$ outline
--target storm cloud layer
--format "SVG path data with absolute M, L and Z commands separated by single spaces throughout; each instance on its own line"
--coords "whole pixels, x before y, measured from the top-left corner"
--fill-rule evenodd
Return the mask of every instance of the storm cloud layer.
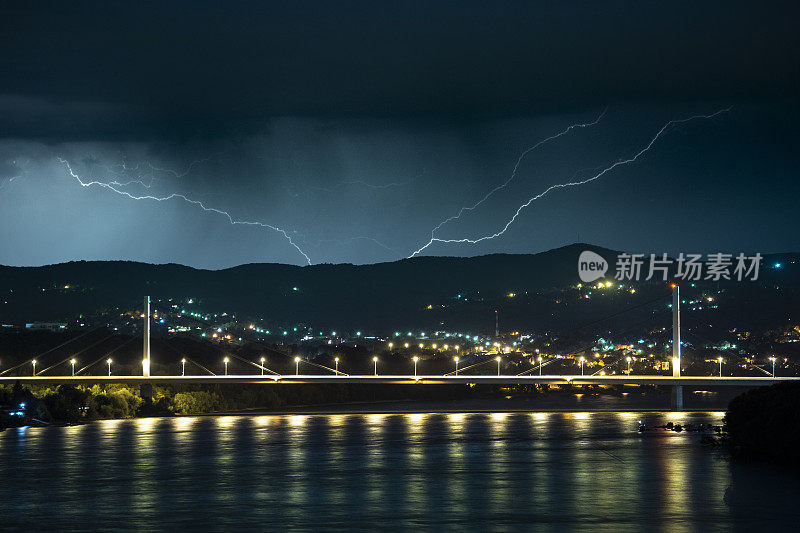
M 672 126 L 642 158 L 582 187 L 553 191 L 527 208 L 503 236 L 476 244 L 433 244 L 425 254 L 468 255 L 496 252 L 533 252 L 581 240 L 611 247 L 649 251 L 779 251 L 799 248 L 797 194 L 800 45 L 794 26 L 799 11 L 795 2 L 756 7 L 747 3 L 674 3 L 657 6 L 623 2 L 539 5 L 527 2 L 459 3 L 298 2 L 277 4 L 244 2 L 8 3 L 0 8 L 0 264 L 29 265 L 76 259 L 131 259 L 217 268 L 247 262 L 373 262 L 406 258 L 431 238 L 431 230 L 507 182 L 524 151 L 575 124 L 592 124 L 541 145 L 521 159 L 513 179 L 479 206 L 436 230 L 443 239 L 474 238 L 500 230 L 522 203 L 556 183 L 580 180 L 641 150 L 668 121 L 730 109 L 714 117 Z

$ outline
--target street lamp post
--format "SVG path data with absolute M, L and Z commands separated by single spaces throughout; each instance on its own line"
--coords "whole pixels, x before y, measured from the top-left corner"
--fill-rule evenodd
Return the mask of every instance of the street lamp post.
M 582 355 L 579 360 L 581 372 L 582 377 L 584 374 L 583 365 L 585 361 L 585 359 Z
M 76 361 L 74 358 L 70 360 L 70 362 L 72 369 L 72 375 L 74 378 L 75 372 L 75 367 Z M 774 375 L 774 372 L 773 373 Z
M 497 362 L 497 375 L 500 376 L 500 370 L 501 358 L 502 357 L 498 356 L 495 358 Z
M 629 356 L 625 359 L 627 360 L 628 368 L 628 375 L 630 375 L 631 371 L 631 357 Z
M 226 356 L 223 361 L 224 363 L 225 370 L 224 371 L 225 376 L 229 375 L 228 374 L 228 368 L 229 358 Z
M 335 357 L 334 361 L 335 363 L 335 372 L 338 377 L 339 374 L 338 368 L 339 362 L 339 357 Z
M 419 358 L 416 356 L 413 357 L 414 369 L 414 376 L 417 377 L 417 365 Z
M 454 357 L 455 367 L 455 375 L 458 376 L 458 369 L 459 357 L 457 356 Z
M 111 376 L 111 367 L 112 359 L 110 358 L 108 358 L 106 362 L 107 362 L 108 368 L 108 375 Z
M 772 376 L 774 379 L 775 375 L 775 363 L 776 359 L 774 356 L 769 358 L 771 360 L 772 364 Z
M 720 357 L 718 357 L 719 369 L 719 377 L 722 377 L 722 367 L 723 359 L 720 355 Z M 774 376 L 774 371 L 773 373 L 773 378 Z
M 542 357 L 540 356 L 538 357 L 539 369 L 539 375 L 542 376 Z
M 36 370 L 35 370 L 37 362 L 34 358 L 32 361 L 33 371 L 33 376 L 37 375 L 36 374 Z
M 186 359 L 184 358 L 182 358 L 181 363 L 182 367 L 182 371 L 181 375 L 182 377 L 185 376 L 185 369 Z
M 262 356 L 260 359 L 261 367 L 261 373 L 262 377 L 264 375 L 265 365 L 265 361 L 266 361 L 265 357 Z
M 376 355 L 374 358 L 373 356 L 374 368 L 374 373 L 377 377 L 377 365 L 378 359 Z
M 299 367 L 300 357 L 295 357 L 296 369 L 296 376 L 299 376 Z

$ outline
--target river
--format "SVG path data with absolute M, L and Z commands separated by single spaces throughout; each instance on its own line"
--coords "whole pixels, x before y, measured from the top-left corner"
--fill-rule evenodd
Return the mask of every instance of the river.
M 0 530 L 190 529 L 219 531 L 246 528 L 307 530 L 382 529 L 507 531 L 512 530 L 560 531 L 567 529 L 598 531 L 653 530 L 751 530 L 756 527 L 794 529 L 800 516 L 800 479 L 775 467 L 730 461 L 721 449 L 700 444 L 700 434 L 662 430 L 637 433 L 637 422 L 721 423 L 722 412 L 641 413 L 621 412 L 401 413 L 305 414 L 183 417 L 101 421 L 80 426 L 8 429 L 0 433 Z

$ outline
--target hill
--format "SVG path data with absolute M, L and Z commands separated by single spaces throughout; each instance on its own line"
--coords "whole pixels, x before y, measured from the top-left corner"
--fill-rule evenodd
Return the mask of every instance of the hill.
M 156 265 L 121 261 L 81 261 L 38 267 L 0 267 L 0 323 L 13 324 L 35 321 L 71 321 L 81 314 L 90 315 L 106 310 L 135 308 L 145 294 L 163 302 L 171 298 L 185 303 L 189 298 L 207 312 L 224 312 L 276 324 L 309 324 L 317 326 L 386 331 L 416 328 L 491 331 L 494 326 L 494 310 L 499 309 L 503 329 L 536 330 L 569 327 L 616 313 L 670 293 L 664 282 L 631 282 L 626 285 L 635 290 L 596 291 L 594 297 L 578 289 L 577 258 L 581 251 L 589 249 L 613 259 L 617 252 L 589 245 L 577 244 L 532 255 L 489 255 L 469 258 L 423 257 L 373 265 L 323 264 L 304 267 L 278 264 L 249 264 L 218 271 L 202 270 L 175 264 Z M 793 319 L 800 283 L 798 254 L 767 255 L 758 281 L 730 282 L 696 282 L 685 288 L 686 298 L 699 298 L 706 294 L 725 295 L 710 319 L 724 327 L 768 327 Z M 768 268 L 780 261 L 782 268 Z

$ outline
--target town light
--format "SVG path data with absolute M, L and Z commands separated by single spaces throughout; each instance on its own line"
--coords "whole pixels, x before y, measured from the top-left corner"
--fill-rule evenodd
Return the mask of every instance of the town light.
M 457 356 L 454 357 L 455 367 L 455 374 L 457 377 L 458 373 L 458 369 L 459 357 Z
M 225 370 L 225 376 L 229 375 L 228 374 L 228 367 L 229 359 L 227 356 L 223 359 Z
M 719 374 L 721 378 L 722 376 L 722 367 L 723 359 L 720 355 L 720 357 L 718 357 L 719 369 Z M 774 376 L 774 371 L 773 373 L 773 378 Z
M 34 358 L 32 361 L 33 371 L 33 376 L 37 375 L 36 374 L 36 370 L 35 370 L 37 362 Z
M 262 356 L 260 359 L 261 367 L 261 374 L 263 377 L 264 373 L 264 368 L 266 359 Z
M 417 374 L 417 363 L 419 359 L 416 355 L 412 359 L 414 363 L 414 375 L 416 378 Z
M 185 376 L 185 368 L 186 360 L 187 359 L 183 358 L 181 360 L 182 367 L 182 371 L 181 376 Z
M 339 375 L 338 366 L 339 361 L 339 357 L 338 356 L 334 358 L 335 366 L 335 371 L 337 375 Z
M 498 356 L 494 359 L 497 361 L 497 375 L 500 376 L 500 370 L 501 358 L 502 357 Z
M 300 357 L 295 357 L 296 369 L 296 375 L 299 375 L 299 367 Z
M 378 359 L 376 355 L 374 358 L 373 356 L 374 368 L 374 373 L 377 377 L 377 365 Z
M 111 367 L 112 359 L 110 358 L 108 358 L 106 362 L 107 362 L 108 368 L 108 375 L 111 376 Z
M 76 375 L 75 374 L 75 367 L 76 361 L 74 358 L 70 360 L 70 363 L 72 367 L 72 376 Z

